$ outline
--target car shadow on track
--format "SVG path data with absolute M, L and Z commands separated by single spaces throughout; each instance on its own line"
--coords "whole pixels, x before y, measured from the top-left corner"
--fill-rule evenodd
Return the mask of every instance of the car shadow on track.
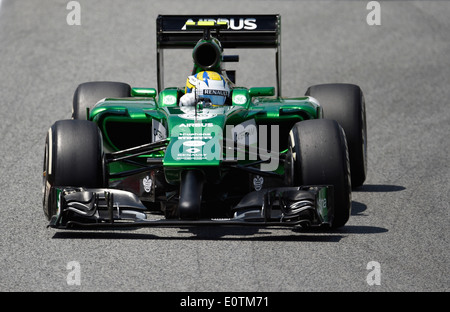
M 351 191 L 356 192 L 366 192 L 370 193 L 387 192 L 396 192 L 405 190 L 406 188 L 402 186 L 394 185 L 388 185 L 382 184 L 378 185 L 372 184 L 365 184 Z
M 94 239 L 117 240 L 178 240 L 182 241 L 197 240 L 205 241 L 209 240 L 218 241 L 285 241 L 324 242 L 339 242 L 345 235 L 332 233 L 327 234 L 321 233 L 299 233 L 291 230 L 281 229 L 261 229 L 251 229 L 247 228 L 241 229 L 205 227 L 195 228 L 173 230 L 173 235 L 163 235 L 143 233 L 120 233 L 111 231 L 107 232 L 58 232 L 53 235 L 52 239 Z
M 126 232 L 106 231 L 99 232 L 89 231 L 63 231 L 57 232 L 53 235 L 52 239 L 93 239 L 116 240 L 212 240 L 217 241 L 221 240 L 226 241 L 277 241 L 320 242 L 338 242 L 350 234 L 374 234 L 386 232 L 386 229 L 375 227 L 348 225 L 338 229 L 294 229 L 279 228 L 237 227 L 215 227 L 211 226 L 195 227 L 185 227 L 173 229 L 173 233 L 168 233 L 164 230 L 164 235 L 156 229 L 155 234 L 143 233 L 131 230 Z

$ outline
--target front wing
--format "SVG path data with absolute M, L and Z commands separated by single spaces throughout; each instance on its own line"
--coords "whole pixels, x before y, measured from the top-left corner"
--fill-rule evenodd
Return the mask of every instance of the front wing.
M 231 209 L 231 217 L 190 220 L 155 218 L 135 194 L 122 190 L 107 188 L 53 187 L 50 194 L 50 203 L 56 213 L 51 217 L 49 227 L 61 229 L 109 229 L 155 227 L 206 226 L 284 226 L 289 227 L 332 226 L 333 210 L 332 186 L 302 186 L 300 187 L 283 187 L 264 189 L 250 193 L 243 197 L 239 204 Z

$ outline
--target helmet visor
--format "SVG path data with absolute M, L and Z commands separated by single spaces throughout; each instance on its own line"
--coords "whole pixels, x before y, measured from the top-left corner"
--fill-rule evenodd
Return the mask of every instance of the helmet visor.
M 213 105 L 224 105 L 225 102 L 229 94 L 229 92 L 225 90 L 207 89 L 203 89 L 200 95 L 199 94 L 200 98 L 202 98 L 209 99 Z

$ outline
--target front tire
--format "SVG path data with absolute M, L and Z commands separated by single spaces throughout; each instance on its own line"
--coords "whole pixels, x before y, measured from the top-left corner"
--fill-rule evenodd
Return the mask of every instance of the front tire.
M 292 184 L 296 186 L 305 185 L 332 185 L 334 190 L 333 195 L 334 198 L 332 227 L 337 228 L 345 225 L 349 218 L 351 210 L 351 188 L 350 169 L 346 139 L 341 126 L 334 120 L 321 119 L 301 121 L 295 124 L 290 133 L 289 140 L 289 148 L 290 162 L 292 165 Z
M 43 172 L 43 206 L 45 214 L 49 220 L 56 212 L 56 208 L 50 200 L 51 196 L 50 192 L 54 186 L 87 187 L 93 188 L 106 186 L 106 178 L 101 134 L 96 124 L 86 120 L 61 120 L 52 125 L 47 134 L 45 144 L 45 148 Z

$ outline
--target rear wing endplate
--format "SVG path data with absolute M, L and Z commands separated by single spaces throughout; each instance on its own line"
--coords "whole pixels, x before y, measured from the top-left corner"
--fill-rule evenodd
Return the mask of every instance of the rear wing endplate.
M 229 28 L 221 31 L 212 35 L 217 38 L 225 49 L 236 48 L 272 48 L 276 50 L 275 58 L 277 86 L 277 90 L 278 96 L 281 96 L 281 18 L 279 14 L 269 15 L 260 15 L 158 15 L 156 22 L 157 58 L 157 74 L 158 92 L 162 91 L 164 82 L 163 73 L 164 64 L 163 55 L 163 49 L 175 49 L 179 48 L 184 49 L 193 48 L 202 37 L 202 31 L 197 31 L 187 30 L 186 22 L 210 21 L 223 22 L 228 22 Z

